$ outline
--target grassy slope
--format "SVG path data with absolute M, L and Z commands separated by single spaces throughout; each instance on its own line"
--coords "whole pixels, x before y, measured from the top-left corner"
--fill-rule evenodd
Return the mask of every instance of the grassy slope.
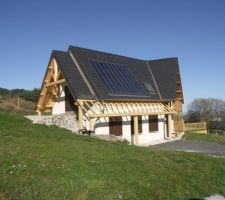
M 189 133 L 185 133 L 183 137 L 183 139 L 191 140 L 195 140 L 206 141 L 215 142 L 220 144 L 224 144 L 225 146 L 225 135 L 208 134 L 200 134 L 188 132 Z
M 178 152 L 169 152 L 146 148 L 137 147 L 107 142 L 92 138 L 75 135 L 68 131 L 54 127 L 48 127 L 41 125 L 32 125 L 29 121 L 18 115 L 6 114 L 0 114 L 0 199 L 100 199 L 137 199 L 188 199 L 194 197 L 202 197 L 217 193 L 225 196 L 225 158 L 213 158 L 206 155 Z

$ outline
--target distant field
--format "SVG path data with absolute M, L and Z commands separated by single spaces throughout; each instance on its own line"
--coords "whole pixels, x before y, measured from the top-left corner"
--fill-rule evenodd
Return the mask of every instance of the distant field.
M 208 134 L 201 134 L 188 132 L 184 134 L 183 139 L 192 140 L 196 140 L 207 141 L 214 142 L 225 145 L 225 135 Z
M 158 150 L 151 148 L 138 147 L 104 141 L 92 138 L 76 135 L 66 130 L 55 127 L 49 127 L 42 125 L 33 125 L 27 120 L 20 115 L 0 113 L 0 199 L 35 199 L 40 200 L 44 199 L 48 200 L 53 199 L 76 199 L 81 200 L 88 199 L 93 200 L 106 199 L 156 199 L 163 200 L 167 199 L 171 200 L 176 199 L 184 200 L 196 197 L 203 197 L 215 194 L 225 195 L 225 159 L 212 157 L 195 153 L 175 152 Z
M 6 96 L 1 96 L 0 94 L 0 111 L 4 112 L 8 112 L 25 113 L 34 113 L 35 105 L 35 103 L 34 102 L 25 100 L 21 98 L 19 100 L 19 107 L 18 104 L 18 98 L 14 97 Z

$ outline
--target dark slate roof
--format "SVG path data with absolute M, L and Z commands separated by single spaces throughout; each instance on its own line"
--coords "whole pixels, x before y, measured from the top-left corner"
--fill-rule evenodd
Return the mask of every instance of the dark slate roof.
M 148 61 L 149 65 L 151 68 L 153 74 L 161 95 L 163 99 L 176 99 L 176 92 L 177 88 L 176 83 L 176 73 L 179 72 L 178 59 L 176 58 L 166 58 L 168 59 L 164 59 L 154 60 Z
M 74 98 L 75 99 L 79 98 L 82 99 L 92 99 L 91 93 L 90 92 L 88 88 L 80 74 L 76 66 L 70 56 L 67 52 L 55 51 L 53 51 L 52 55 L 56 60 L 63 75 L 66 80 L 67 83 L 72 95 Z
M 143 100 L 162 100 L 167 100 L 176 99 L 176 74 L 179 70 L 178 62 L 177 58 L 172 58 L 148 61 L 137 59 L 127 57 L 93 50 L 78 47 L 70 46 L 67 52 L 53 51 L 53 55 L 56 59 L 69 87 L 74 98 L 87 99 L 95 99 L 90 92 L 88 87 L 82 77 L 78 69 L 70 55 L 71 52 L 82 70 L 87 80 L 90 84 L 96 94 L 97 98 L 102 99 L 113 99 L 134 100 L 138 99 Z M 90 59 L 104 62 L 122 64 L 126 66 L 135 77 L 143 89 L 147 93 L 144 95 L 122 95 L 124 96 L 108 94 L 109 93 L 96 72 L 93 68 L 89 61 Z M 146 85 L 150 84 L 153 88 L 155 90 L 155 94 L 149 94 L 145 85 Z

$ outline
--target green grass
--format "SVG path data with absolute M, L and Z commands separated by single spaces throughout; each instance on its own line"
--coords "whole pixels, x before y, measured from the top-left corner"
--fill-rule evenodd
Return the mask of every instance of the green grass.
M 195 133 L 188 132 L 184 134 L 183 139 L 190 140 L 196 140 L 203 141 L 214 142 L 225 145 L 225 135 L 208 134 Z
M 35 199 L 39 200 L 60 199 L 88 199 L 92 200 L 97 199 L 161 199 L 179 199 L 183 200 L 195 197 L 203 197 L 215 194 L 225 195 L 225 159 L 212 157 L 202 154 L 166 151 L 162 151 L 155 149 L 138 147 L 104 141 L 93 138 L 79 136 L 63 129 L 41 125 L 32 125 L 29 121 L 18 115 L 0 113 L 0 199 Z

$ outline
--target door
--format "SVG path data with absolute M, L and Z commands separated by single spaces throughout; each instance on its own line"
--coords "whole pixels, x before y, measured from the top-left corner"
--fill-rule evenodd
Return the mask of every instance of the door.
M 121 136 L 122 134 L 122 117 L 109 117 L 109 133 L 116 136 Z

